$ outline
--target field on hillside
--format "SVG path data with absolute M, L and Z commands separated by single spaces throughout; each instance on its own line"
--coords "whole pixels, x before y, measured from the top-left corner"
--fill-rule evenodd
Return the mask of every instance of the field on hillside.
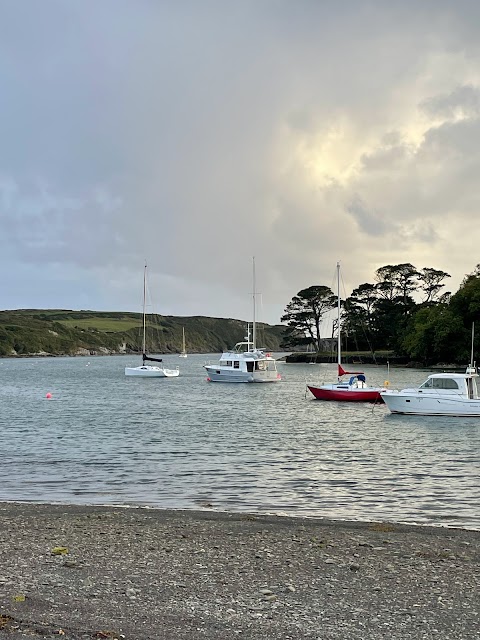
M 142 325 L 141 319 L 136 320 L 133 318 L 116 319 L 116 318 L 88 317 L 89 318 L 73 319 L 62 319 L 56 321 L 69 328 L 77 328 L 87 330 L 95 330 L 110 333 L 116 333 L 123 332 L 143 326 Z M 146 322 L 148 326 L 150 323 Z

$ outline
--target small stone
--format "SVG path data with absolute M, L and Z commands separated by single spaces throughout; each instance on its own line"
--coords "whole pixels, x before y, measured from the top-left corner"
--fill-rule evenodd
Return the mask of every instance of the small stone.
M 62 565 L 68 568 L 74 568 L 78 566 L 76 562 L 74 561 L 64 561 Z

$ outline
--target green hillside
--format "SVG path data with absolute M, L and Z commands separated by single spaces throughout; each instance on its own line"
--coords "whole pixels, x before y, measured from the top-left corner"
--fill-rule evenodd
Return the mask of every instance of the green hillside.
M 0 356 L 57 355 L 74 355 L 128 353 L 139 352 L 141 348 L 141 313 L 58 310 L 16 310 L 12 311 L 0 311 Z M 181 317 L 153 315 L 147 317 L 147 345 L 149 353 L 178 353 L 182 348 L 182 328 L 185 329 L 187 353 L 209 353 L 220 352 L 242 340 L 246 333 L 246 323 L 240 320 L 197 316 L 191 317 Z M 280 325 L 257 324 L 257 344 L 273 351 L 279 351 L 283 336 L 284 327 Z

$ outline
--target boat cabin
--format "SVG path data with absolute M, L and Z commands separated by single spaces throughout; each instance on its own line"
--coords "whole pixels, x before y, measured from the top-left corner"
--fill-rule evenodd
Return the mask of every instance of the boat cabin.
M 476 374 L 457 374 L 443 373 L 441 374 L 432 374 L 427 379 L 418 389 L 418 393 L 433 394 L 438 394 L 439 392 L 443 395 L 460 395 L 472 399 L 478 398 L 478 394 L 477 383 L 475 378 Z

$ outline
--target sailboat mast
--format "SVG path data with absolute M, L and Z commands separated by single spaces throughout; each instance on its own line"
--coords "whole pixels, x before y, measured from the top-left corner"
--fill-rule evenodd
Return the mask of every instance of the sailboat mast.
M 340 309 L 341 305 L 340 300 L 340 262 L 337 262 L 337 363 L 340 367 L 341 363 L 341 341 L 340 320 Z
M 256 288 L 255 277 L 255 257 L 253 257 L 253 313 L 253 336 L 252 338 L 253 342 L 253 346 L 252 350 L 255 351 L 256 347 L 256 293 L 255 286 Z
M 146 353 L 146 278 L 147 264 L 145 263 L 144 269 L 143 292 L 143 327 L 142 350 L 142 354 L 145 355 Z

